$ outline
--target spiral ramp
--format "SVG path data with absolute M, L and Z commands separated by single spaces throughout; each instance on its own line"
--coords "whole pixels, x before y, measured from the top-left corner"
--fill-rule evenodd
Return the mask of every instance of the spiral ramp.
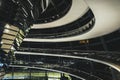
M 102 51 L 82 50 L 76 50 L 72 49 L 68 50 L 63 48 L 58 49 L 54 48 L 57 46 L 50 46 L 53 48 L 49 49 L 47 46 L 45 49 L 41 48 L 41 45 L 45 43 L 53 44 L 62 43 L 66 43 L 72 41 L 87 40 L 92 39 L 109 34 L 119 29 L 120 27 L 119 19 L 120 9 L 118 2 L 120 2 L 119 0 L 111 1 L 113 0 L 102 0 L 98 1 L 94 0 L 65 0 L 65 2 L 60 0 L 58 0 L 60 4 L 54 5 L 57 2 L 50 2 L 51 6 L 45 14 L 41 18 L 34 22 L 34 24 L 31 29 L 29 33 L 18 50 L 15 52 L 16 60 L 10 63 L 9 67 L 10 71 L 5 75 L 7 76 L 3 76 L 2 79 L 15 79 L 19 78 L 23 79 L 50 80 L 54 79 L 57 80 L 119 80 L 120 78 L 120 60 L 119 56 L 120 56 L 119 52 L 106 51 Z M 52 76 L 52 78 L 50 75 L 56 74 L 56 72 L 59 77 Z M 64 9 L 59 8 L 64 5 Z M 55 9 L 56 14 L 52 13 Z M 48 17 L 44 17 L 44 16 L 48 14 Z M 64 74 L 66 76 L 63 78 Z M 53 1 L 55 0 L 51 0 L 49 1 Z M 100 43 L 95 43 L 98 44 Z

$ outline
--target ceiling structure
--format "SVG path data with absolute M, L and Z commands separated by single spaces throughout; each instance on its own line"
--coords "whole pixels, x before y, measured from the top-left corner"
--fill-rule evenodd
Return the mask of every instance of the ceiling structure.
M 28 41 L 41 42 L 60 42 L 73 41 L 87 39 L 93 38 L 108 34 L 119 29 L 120 27 L 120 22 L 119 24 L 120 18 L 119 20 L 120 9 L 119 11 L 120 7 L 118 3 L 120 2 L 119 0 L 112 1 L 114 0 L 103 0 L 105 1 L 101 0 L 100 1 L 90 0 L 86 0 L 86 2 L 92 10 L 96 20 L 95 24 L 93 28 L 87 32 L 83 34 L 67 37 L 61 38 L 48 39 L 46 38 L 47 39 L 37 38 L 38 39 L 32 38 L 25 38 L 24 41 Z M 80 0 L 81 3 L 76 2 L 79 0 L 73 0 L 72 6 L 70 10 L 64 17 L 52 22 L 36 25 L 35 23 L 32 28 L 34 29 L 43 28 L 56 27 L 60 25 L 65 24 L 71 22 L 70 20 L 78 20 L 76 19 L 79 18 L 80 14 L 81 14 L 81 10 L 85 10 L 83 8 L 81 8 L 80 4 L 82 5 L 83 4 L 82 0 Z M 67 17 L 68 14 L 69 16 L 69 12 L 70 14 L 75 13 L 76 15 L 71 16 L 68 18 Z M 67 19 L 69 19 L 69 20 L 64 20 L 64 18 Z M 79 9 L 80 8 L 82 9 L 78 10 L 76 9 Z M 74 6 L 75 4 L 75 8 Z M 75 19 L 72 19 L 73 18 Z
M 6 70 L 9 72 L 10 76 L 4 78 L 12 79 L 17 78 L 17 79 L 23 77 L 21 78 L 28 79 L 38 79 L 38 80 L 42 79 L 41 76 L 44 79 L 49 80 L 48 75 L 52 70 L 53 74 L 55 72 L 59 73 L 61 77 L 53 78 L 57 80 L 113 80 L 119 80 L 120 78 L 120 49 L 119 51 L 120 43 L 120 38 L 119 34 L 120 32 L 119 27 L 120 29 L 119 17 L 120 11 L 119 0 L 102 0 L 98 1 L 94 0 L 40 0 L 37 1 L 41 1 L 42 4 L 33 8 L 39 9 L 41 9 L 37 7 L 42 7 L 42 13 L 39 14 L 43 15 L 41 16 L 40 17 L 38 13 L 34 13 L 34 9 L 32 10 L 34 14 L 36 14 L 36 16 L 31 15 L 26 15 L 37 19 L 37 20 L 29 20 L 34 22 L 33 26 L 27 36 L 27 39 L 26 37 L 22 43 L 22 41 L 24 37 L 29 30 L 30 28 L 22 26 L 24 30 L 19 30 L 19 34 L 14 37 L 18 37 L 16 39 L 12 38 L 12 43 L 10 44 L 11 39 L 9 39 L 11 35 L 9 35 L 6 37 L 2 37 L 3 39 L 1 43 L 0 44 L 2 45 L 6 45 L 4 50 L 8 50 L 9 45 L 15 46 L 16 47 L 14 48 L 12 47 L 13 52 L 11 52 L 12 56 L 10 56 L 11 58 L 8 62 L 10 61 L 10 63 L 6 64 L 6 62 L 1 62 L 0 65 L 0 70 L 1 68 L 0 74 L 2 75 L 0 78 L 6 74 L 5 71 Z M 0 32 L 4 35 L 11 34 L 15 34 L 11 32 L 17 30 L 18 26 L 11 26 L 7 25 L 3 27 L 2 23 L 0 28 L 1 28 Z M 25 14 L 24 9 L 28 10 L 28 14 L 30 10 L 29 4 L 31 6 L 34 6 L 29 3 L 34 0 L 24 0 L 19 9 L 22 10 Z M 63 75 L 65 74 L 69 75 L 70 79 L 66 79 Z M 18 15 L 16 15 L 18 16 L 20 21 L 15 21 L 20 24 L 22 20 L 21 19 Z M 25 15 L 18 10 L 19 15 L 21 16 Z M 0 53 L 0 59 L 4 57 Z M 46 75 L 42 76 L 37 72 L 44 74 Z M 16 78 L 16 72 L 20 71 L 19 72 L 18 74 Z M 43 4 L 44 2 L 42 1 L 46 1 L 45 5 Z M 25 74 L 21 76 L 21 72 Z M 39 16 L 39 19 L 35 18 L 37 17 Z M 27 7 L 27 9 L 25 8 L 23 7 Z M 16 49 L 16 50 L 14 53 L 15 48 Z M 17 0 L 20 1 L 21 3 L 21 0 Z M 28 2 L 28 4 L 25 3 Z M 14 1 L 16 0 L 11 0 Z M 8 40 L 10 41 L 5 41 Z M 13 41 L 15 40 L 16 42 Z

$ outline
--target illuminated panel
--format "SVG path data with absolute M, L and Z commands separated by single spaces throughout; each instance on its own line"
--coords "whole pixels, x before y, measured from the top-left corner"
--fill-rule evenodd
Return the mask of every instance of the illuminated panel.
M 0 42 L 1 42 L 0 47 L 4 52 L 5 50 L 4 56 L 5 54 L 8 58 L 8 55 L 14 56 L 12 52 L 17 49 L 18 49 L 23 40 L 23 39 L 25 35 L 25 33 L 23 33 L 23 31 L 17 27 L 9 25 L 9 24 L 4 25 L 6 26 L 0 26 L 4 28 L 3 34 L 1 36 Z
M 13 60 L 11 58 L 14 56 L 14 50 L 18 49 L 23 40 L 23 39 L 29 30 L 31 25 L 32 25 L 31 21 L 34 19 L 35 19 L 32 12 L 33 12 L 33 3 L 32 5 L 31 0 L 0 0 L 0 29 L 1 27 L 0 34 L 1 32 L 0 39 L 0 43 L 1 41 L 0 48 L 0 56 L 1 62 L 3 62 L 8 59 L 11 59 L 9 60 L 8 61 Z M 4 55 L 7 58 L 4 60 L 3 58 Z

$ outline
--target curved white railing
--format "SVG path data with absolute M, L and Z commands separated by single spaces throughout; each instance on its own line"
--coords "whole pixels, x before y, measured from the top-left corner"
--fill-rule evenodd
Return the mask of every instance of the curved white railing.
M 120 72 L 120 66 L 117 65 L 113 63 L 111 63 L 104 61 L 91 58 L 78 56 L 66 55 L 54 54 L 42 53 L 28 52 L 15 52 L 15 54 L 19 54 L 32 55 L 36 55 L 49 56 L 58 57 L 71 58 L 80 59 L 92 61 L 94 62 L 103 64 L 111 67 L 119 72 Z

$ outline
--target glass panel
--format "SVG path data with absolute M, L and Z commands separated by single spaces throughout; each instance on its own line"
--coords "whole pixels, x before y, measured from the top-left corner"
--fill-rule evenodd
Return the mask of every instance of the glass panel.
M 23 36 L 24 36 L 24 32 L 21 30 L 18 32 Z
M 53 78 L 48 78 L 48 80 L 59 80 L 61 79 Z
M 61 77 L 60 73 L 56 73 L 50 72 L 48 73 L 48 77 L 52 77 L 59 78 Z

